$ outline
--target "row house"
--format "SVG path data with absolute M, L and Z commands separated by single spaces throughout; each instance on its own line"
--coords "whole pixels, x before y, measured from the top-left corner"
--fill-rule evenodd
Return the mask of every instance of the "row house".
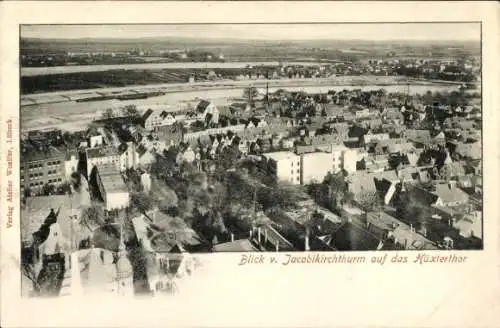
M 173 113 L 164 110 L 162 111 L 149 109 L 142 115 L 142 121 L 143 127 L 147 130 L 152 130 L 156 127 L 163 126 L 169 126 L 174 124 L 177 120 Z

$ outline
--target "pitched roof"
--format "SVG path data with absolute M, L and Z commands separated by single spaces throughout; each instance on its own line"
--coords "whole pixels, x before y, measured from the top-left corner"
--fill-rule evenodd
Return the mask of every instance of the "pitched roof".
M 376 250 L 380 243 L 380 240 L 374 235 L 369 232 L 369 231 L 351 223 L 347 222 L 341 226 L 338 230 L 333 233 L 332 236 L 333 247 L 340 251 L 359 251 Z
M 349 191 L 353 193 L 355 196 L 364 193 L 372 193 L 377 192 L 376 180 L 380 181 L 385 180 L 391 182 L 396 182 L 399 180 L 394 170 L 390 171 L 387 171 L 370 173 L 359 171 L 349 175 L 346 179 L 349 187 Z
M 412 230 L 411 227 L 388 214 L 384 212 L 369 212 L 367 215 L 367 223 L 375 226 L 380 229 L 392 232 L 393 236 L 398 240 L 398 243 L 405 245 L 407 249 L 412 249 L 414 250 L 423 249 L 427 250 L 432 249 L 436 249 L 436 246 L 428 239 Z
M 21 146 L 21 162 L 23 163 L 35 161 L 54 159 L 64 159 L 66 156 L 66 149 L 61 147 L 57 148 L 50 145 L 41 145 L 37 146 L 32 144 L 23 143 Z
M 149 109 L 143 114 L 142 119 L 145 121 L 146 120 L 152 115 L 153 111 L 152 109 Z
M 206 108 L 210 105 L 210 102 L 206 100 L 201 100 L 198 104 L 196 108 L 196 111 L 200 112 L 204 112 Z
M 228 242 L 215 245 L 212 249 L 213 252 L 254 252 L 259 251 L 258 248 L 253 245 L 250 240 L 246 239 L 242 239 L 240 240 L 236 240 L 232 242 Z
M 119 154 L 118 149 L 114 147 L 101 147 L 97 148 L 91 148 L 86 150 L 86 154 L 88 159 L 93 158 L 115 156 Z
M 97 168 L 97 170 L 103 186 L 106 192 L 127 192 L 128 189 L 121 175 L 115 167 L 110 165 L 102 165 Z
M 61 228 L 63 235 L 69 236 L 71 231 L 71 227 L 69 219 L 70 215 L 78 215 L 81 211 L 83 207 L 90 204 L 90 198 L 88 194 L 76 192 L 71 197 L 67 195 L 46 196 L 34 197 L 30 197 L 26 199 L 26 203 L 21 208 L 21 218 L 20 222 L 21 230 L 21 241 L 28 241 L 32 240 L 33 233 L 38 231 L 49 215 L 53 208 L 55 212 L 59 211 L 56 219 Z
M 452 185 L 446 184 L 438 184 L 435 186 L 435 190 L 433 194 L 441 198 L 445 204 L 455 202 L 467 202 L 469 198 L 467 193 L 459 188 Z
M 467 157 L 473 159 L 478 159 L 482 158 L 482 150 L 481 143 L 477 142 L 475 143 L 458 143 L 455 152 L 459 154 L 464 157 Z
M 423 142 L 421 143 L 429 142 L 431 139 L 431 134 L 429 130 L 421 130 L 409 129 L 404 131 L 404 136 L 409 140 L 415 142 Z

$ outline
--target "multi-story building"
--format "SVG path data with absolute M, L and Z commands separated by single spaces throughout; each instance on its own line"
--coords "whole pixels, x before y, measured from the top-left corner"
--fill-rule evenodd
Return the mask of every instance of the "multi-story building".
M 356 172 L 356 163 L 358 160 L 358 153 L 356 149 L 348 148 L 342 145 L 328 145 L 330 146 L 319 147 L 318 149 L 331 154 L 332 172 L 337 172 L 343 169 L 349 173 Z
M 267 153 L 262 155 L 266 160 L 266 169 L 269 174 L 276 176 L 278 181 L 284 182 L 296 185 L 301 183 L 301 157 L 291 152 L 285 151 L 281 152 Z
M 46 145 L 35 147 L 31 145 L 25 144 L 21 146 L 20 184 L 24 189 L 39 190 L 46 184 L 52 184 L 56 185 L 62 183 L 66 180 L 65 175 L 65 169 L 64 165 L 66 154 L 65 150 L 59 149 L 50 145 Z
M 130 196 L 127 188 L 121 175 L 114 165 L 100 165 L 96 171 L 96 183 L 105 205 L 106 210 L 110 211 L 116 209 L 128 208 L 130 201 Z
M 169 126 L 175 123 L 176 119 L 173 114 L 163 110 L 164 111 L 148 109 L 144 114 L 142 118 L 143 120 L 143 125 L 146 130 L 152 130 L 156 127 L 163 126 Z
M 321 182 L 328 173 L 335 173 L 341 170 L 344 170 L 350 173 L 356 171 L 357 154 L 356 151 L 343 146 L 332 146 L 320 148 L 319 151 L 301 154 L 302 175 L 301 184 L 307 184 L 315 182 Z
M 119 150 L 114 147 L 102 147 L 98 148 L 91 148 L 86 150 L 87 177 L 90 177 L 92 171 L 95 166 L 99 167 L 103 165 L 111 164 L 115 166 L 118 171 L 120 168 L 120 155 Z
M 122 143 L 118 148 L 120 166 L 119 164 L 119 170 L 123 172 L 124 171 L 131 168 L 136 168 L 138 164 L 138 158 L 139 156 L 137 152 L 136 145 L 132 142 L 128 142 L 126 143 Z
M 301 160 L 301 169 L 302 173 L 301 178 L 301 184 L 320 183 L 323 181 L 328 172 L 332 172 L 334 168 L 332 161 L 333 154 L 324 152 L 314 152 L 310 153 L 305 153 L 300 156 Z
M 276 176 L 279 181 L 295 184 L 300 184 L 321 183 L 328 172 L 335 173 L 343 169 L 350 173 L 356 171 L 357 152 L 344 146 L 336 146 L 332 145 L 319 148 L 301 154 L 297 154 L 290 152 L 282 152 L 268 153 L 263 155 L 266 160 L 268 173 Z
M 196 107 L 196 111 L 201 118 L 205 121 L 207 120 L 207 116 L 210 116 L 210 121 L 214 123 L 218 123 L 219 119 L 219 112 L 215 105 L 211 102 L 206 100 L 201 100 Z

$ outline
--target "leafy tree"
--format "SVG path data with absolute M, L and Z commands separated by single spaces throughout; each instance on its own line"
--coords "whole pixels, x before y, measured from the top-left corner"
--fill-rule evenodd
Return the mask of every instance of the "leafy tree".
M 380 210 L 383 205 L 382 199 L 381 198 L 377 192 L 374 192 L 366 191 L 356 196 L 356 201 L 363 210 L 368 212 L 369 211 L 375 211 Z
M 221 168 L 226 169 L 232 168 L 237 162 L 241 155 L 239 150 L 232 146 L 226 146 L 222 151 L 219 157 L 218 164 L 219 164 Z
M 67 195 L 71 194 L 71 187 L 69 182 L 66 182 L 56 188 L 56 193 L 60 195 L 63 195 L 67 194 Z
M 124 111 L 127 116 L 137 117 L 139 114 L 138 110 L 137 109 L 136 105 L 130 104 L 131 105 L 127 105 L 124 107 Z
M 106 222 L 104 216 L 104 212 L 101 206 L 93 205 L 92 206 L 85 208 L 82 212 L 81 216 L 80 223 L 89 227 L 92 225 L 103 226 Z
M 293 207 L 297 202 L 300 198 L 300 192 L 297 188 L 291 187 L 284 185 L 277 185 L 273 188 L 261 188 L 258 193 L 258 200 L 262 205 L 264 210 L 266 210 L 274 207 L 287 208 Z
M 210 203 L 213 210 L 220 213 L 224 213 L 228 210 L 229 202 L 229 198 L 228 191 L 225 185 L 221 183 L 216 183 L 210 187 L 209 190 Z
M 178 207 L 176 206 L 174 207 L 168 207 L 165 211 L 165 213 L 173 217 L 179 216 L 180 215 L 180 211 Z
M 155 199 L 151 196 L 144 192 L 138 192 L 136 193 L 132 193 L 131 196 L 131 201 L 132 205 L 138 209 L 141 213 L 144 213 L 152 209 L 155 204 Z
M 42 194 L 45 196 L 47 196 L 55 194 L 55 186 L 52 184 L 45 184 L 42 189 Z
M 329 195 L 335 198 L 337 204 L 344 202 L 347 192 L 347 184 L 345 180 L 345 171 L 340 171 L 334 174 L 330 173 L 329 172 L 326 176 L 323 183 L 328 186 L 328 191 Z
M 206 126 L 206 123 L 202 121 L 197 120 L 192 123 L 191 122 L 190 129 L 194 132 L 196 132 L 204 130 Z
M 103 112 L 102 117 L 105 119 L 109 119 L 114 117 L 114 113 L 112 108 L 108 108 Z
M 400 195 L 397 199 L 395 203 L 396 210 L 399 217 L 404 219 L 408 224 L 412 224 L 416 226 L 427 226 L 430 222 L 431 217 L 432 215 L 430 207 L 426 205 L 425 200 L 421 198 L 422 194 L 415 189 L 415 187 L 407 186 L 406 191 Z M 432 190 L 432 185 L 430 184 L 422 187 Z
M 315 200 L 319 204 L 331 210 L 333 210 L 338 206 L 346 202 L 348 193 L 347 189 L 347 185 L 345 181 L 345 177 L 344 172 L 340 171 L 340 172 L 334 174 L 332 173 L 328 173 L 325 178 L 323 182 L 319 184 L 313 184 L 308 186 L 308 192 Z
M 71 175 L 71 184 L 72 184 L 74 189 L 76 190 L 80 190 L 81 182 L 81 174 L 77 172 L 73 172 Z

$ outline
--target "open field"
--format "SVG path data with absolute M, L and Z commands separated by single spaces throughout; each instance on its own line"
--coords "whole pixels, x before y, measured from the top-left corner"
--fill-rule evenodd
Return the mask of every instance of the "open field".
M 166 93 L 179 92 L 186 92 L 196 90 L 229 89 L 253 86 L 261 88 L 270 87 L 277 87 L 281 86 L 286 87 L 327 85 L 334 86 L 361 86 L 370 85 L 381 86 L 405 84 L 410 83 L 413 85 L 455 85 L 452 83 L 434 83 L 430 81 L 411 79 L 405 77 L 395 76 L 339 76 L 332 78 L 298 79 L 258 80 L 244 80 L 240 81 L 230 80 L 196 82 L 191 84 L 185 83 L 168 83 L 145 85 L 135 85 L 116 87 L 61 91 L 34 94 L 22 95 L 20 99 L 22 107 L 23 106 L 51 103 L 68 102 L 83 98 L 101 95 L 108 96 L 119 93 L 134 92 L 162 92 Z
M 201 99 L 208 99 L 218 106 L 231 104 L 234 98 L 241 97 L 244 88 L 248 86 L 248 82 L 236 84 L 229 83 L 221 84 L 208 83 L 194 86 L 183 84 L 173 88 L 169 87 L 166 95 L 144 99 L 127 100 L 123 101 L 115 100 L 88 102 L 76 102 L 68 100 L 70 92 L 44 95 L 53 99 L 60 97 L 61 102 L 51 103 L 43 103 L 21 107 L 21 131 L 27 131 L 37 129 L 44 129 L 57 128 L 65 130 L 83 130 L 89 122 L 96 118 L 96 113 L 107 108 L 116 108 L 131 104 L 135 105 L 141 110 L 157 107 L 167 110 L 173 111 L 186 109 L 188 103 L 195 104 Z M 407 92 L 408 84 L 394 81 L 390 85 L 387 80 L 376 83 L 359 85 L 344 83 L 333 83 L 329 81 L 300 81 L 292 80 L 287 83 L 279 80 L 269 84 L 269 91 L 274 92 L 282 87 L 292 91 L 303 91 L 313 93 L 324 93 L 330 90 L 356 89 L 367 90 L 375 90 L 383 88 L 388 92 Z M 450 91 L 458 89 L 458 85 L 432 84 L 426 83 L 410 85 L 410 93 L 424 93 L 428 91 Z M 268 81 L 252 81 L 252 85 L 262 89 Z M 353 82 L 345 79 L 338 82 Z M 42 100 L 42 95 L 36 95 Z
M 63 74 L 89 72 L 98 72 L 114 70 L 150 70 L 173 69 L 192 69 L 215 68 L 225 69 L 236 68 L 244 68 L 248 66 L 277 66 L 281 63 L 274 61 L 249 62 L 245 61 L 246 62 L 184 62 L 162 63 L 121 64 L 113 65 L 92 65 L 64 66 L 42 67 L 21 67 L 21 76 L 29 76 L 46 75 Z M 319 61 L 294 61 L 294 65 L 317 65 Z

